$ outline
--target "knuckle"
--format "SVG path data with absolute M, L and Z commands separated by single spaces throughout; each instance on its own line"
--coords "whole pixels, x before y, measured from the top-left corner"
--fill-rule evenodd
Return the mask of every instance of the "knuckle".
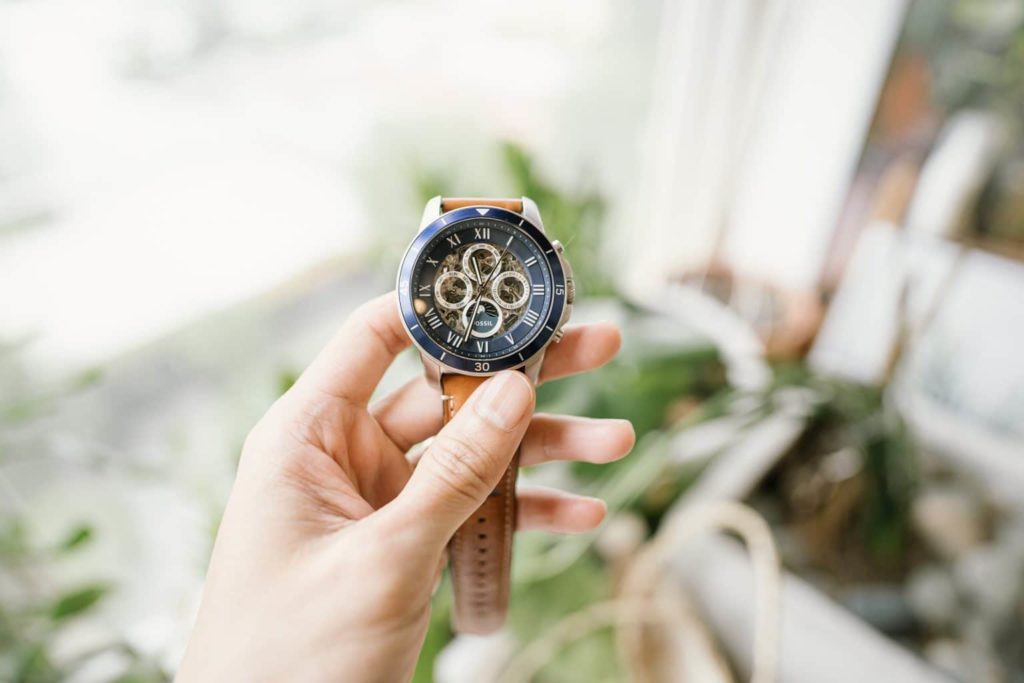
M 329 400 L 290 400 L 286 395 L 276 401 L 245 437 L 239 463 L 258 462 L 260 467 L 275 470 L 286 470 L 300 464 L 296 454 L 309 447 L 325 450 L 325 435 L 343 430 L 346 413 L 342 408 L 330 404 Z
M 490 481 L 488 464 L 493 456 L 475 440 L 448 435 L 436 439 L 431 447 L 432 453 L 431 461 L 435 467 L 435 473 L 442 483 L 457 494 L 476 500 L 488 494 L 493 486 Z

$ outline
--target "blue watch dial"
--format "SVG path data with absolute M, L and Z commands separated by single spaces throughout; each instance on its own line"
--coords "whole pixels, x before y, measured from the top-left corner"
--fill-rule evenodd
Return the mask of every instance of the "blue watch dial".
M 481 373 L 495 372 L 523 364 L 551 339 L 565 306 L 565 278 L 556 252 L 542 232 L 519 215 L 499 208 L 469 207 L 444 214 L 420 232 L 404 256 L 399 275 L 399 301 L 406 327 L 419 347 L 444 364 L 462 371 Z

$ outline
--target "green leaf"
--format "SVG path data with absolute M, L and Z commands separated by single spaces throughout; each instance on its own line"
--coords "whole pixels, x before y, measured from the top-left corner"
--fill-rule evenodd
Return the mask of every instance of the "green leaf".
M 285 369 L 280 371 L 277 378 L 277 390 L 279 394 L 283 394 L 291 388 L 297 380 L 299 375 L 299 372 L 293 369 Z
M 72 389 L 85 389 L 97 383 L 103 378 L 104 371 L 101 367 L 95 367 L 86 370 L 80 373 L 74 378 Z
M 93 528 L 86 524 L 81 524 L 73 529 L 60 544 L 59 549 L 63 552 L 71 551 L 89 543 L 93 536 Z
M 16 670 L 14 676 L 14 681 L 28 683 L 56 681 L 60 680 L 60 675 L 53 665 L 43 645 L 34 643 L 19 649 L 16 653 Z
M 528 586 L 514 585 L 508 624 L 524 647 L 533 640 L 544 637 L 548 630 L 568 615 L 611 596 L 611 580 L 600 561 L 595 556 L 587 554 L 582 557 L 564 572 Z M 613 640 L 608 629 L 600 629 L 573 643 L 562 651 L 547 664 L 539 677 L 538 681 L 607 681 L 622 680 Z
M 12 559 L 17 557 L 21 557 L 28 554 L 28 545 L 25 528 L 22 522 L 18 519 L 14 518 L 5 521 L 0 527 L 0 558 Z
M 57 600 L 50 610 L 49 616 L 54 622 L 70 618 L 80 614 L 93 607 L 109 590 L 107 586 L 100 584 L 94 584 L 77 589 L 64 595 Z
M 141 661 L 134 663 L 129 670 L 114 679 L 114 683 L 163 683 L 171 680 L 170 675 L 154 663 L 150 662 Z

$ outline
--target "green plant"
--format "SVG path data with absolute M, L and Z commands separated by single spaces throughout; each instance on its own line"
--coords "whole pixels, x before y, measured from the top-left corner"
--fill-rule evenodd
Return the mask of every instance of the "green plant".
M 611 512 L 640 507 L 655 525 L 669 503 L 647 509 L 643 502 L 645 492 L 654 484 L 674 486 L 677 493 L 685 488 L 688 473 L 667 466 L 667 452 L 671 434 L 683 415 L 688 423 L 715 415 L 722 402 L 710 399 L 730 393 L 720 355 L 709 343 L 671 344 L 646 340 L 640 334 L 631 334 L 618 358 L 601 370 L 545 385 L 538 390 L 538 409 L 594 417 L 617 417 L 632 420 L 639 440 L 633 454 L 620 462 L 604 466 L 575 463 L 568 469 L 578 488 L 605 499 Z M 601 561 L 590 549 L 596 534 L 551 538 L 535 535 L 517 539 L 510 627 L 521 638 L 525 640 L 571 612 L 611 595 L 612 585 Z M 626 304 L 610 278 L 600 250 L 604 236 L 605 200 L 594 189 L 564 191 L 546 178 L 526 151 L 517 144 L 504 143 L 500 156 L 514 193 L 532 197 L 542 209 L 548 234 L 567 245 L 578 284 L 578 301 L 597 296 L 614 302 L 626 320 L 624 327 L 635 328 L 645 315 Z M 551 680 L 615 680 L 616 664 L 608 633 L 585 639 L 555 660 L 546 671 Z M 446 586 L 435 599 L 435 610 L 415 679 L 428 681 L 437 655 L 452 637 L 448 619 L 450 593 Z M 446 191 L 444 175 L 421 169 L 414 179 L 421 201 Z
M 52 545 L 43 545 L 31 537 L 25 511 L 21 510 L 13 499 L 0 507 L 0 680 L 16 683 L 43 683 L 70 679 L 97 656 L 114 653 L 122 663 L 121 680 L 145 683 L 170 680 L 170 675 L 124 641 L 117 639 L 88 651 L 69 656 L 56 654 L 56 645 L 76 622 L 91 615 L 117 587 L 101 579 L 62 587 L 49 579 L 55 570 L 94 543 L 97 531 L 86 522 L 73 525 L 61 540 Z M 45 389 L 39 389 L 29 382 L 17 360 L 19 345 L 9 345 L 0 352 L 0 374 L 3 378 L 4 393 L 0 398 L 0 434 L 17 427 L 23 427 L 54 409 L 62 398 L 87 387 L 99 379 L 99 371 L 89 371 L 71 380 Z M 11 486 L 3 467 L 28 456 L 17 443 L 0 438 L 0 484 Z

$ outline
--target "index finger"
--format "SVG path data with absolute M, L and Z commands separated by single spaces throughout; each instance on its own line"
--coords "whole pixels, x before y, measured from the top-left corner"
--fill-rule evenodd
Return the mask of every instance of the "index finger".
M 394 358 L 411 343 L 400 318 L 395 292 L 391 291 L 362 305 L 352 313 L 332 339 L 302 374 L 296 384 L 339 398 L 362 404 L 366 403 Z

